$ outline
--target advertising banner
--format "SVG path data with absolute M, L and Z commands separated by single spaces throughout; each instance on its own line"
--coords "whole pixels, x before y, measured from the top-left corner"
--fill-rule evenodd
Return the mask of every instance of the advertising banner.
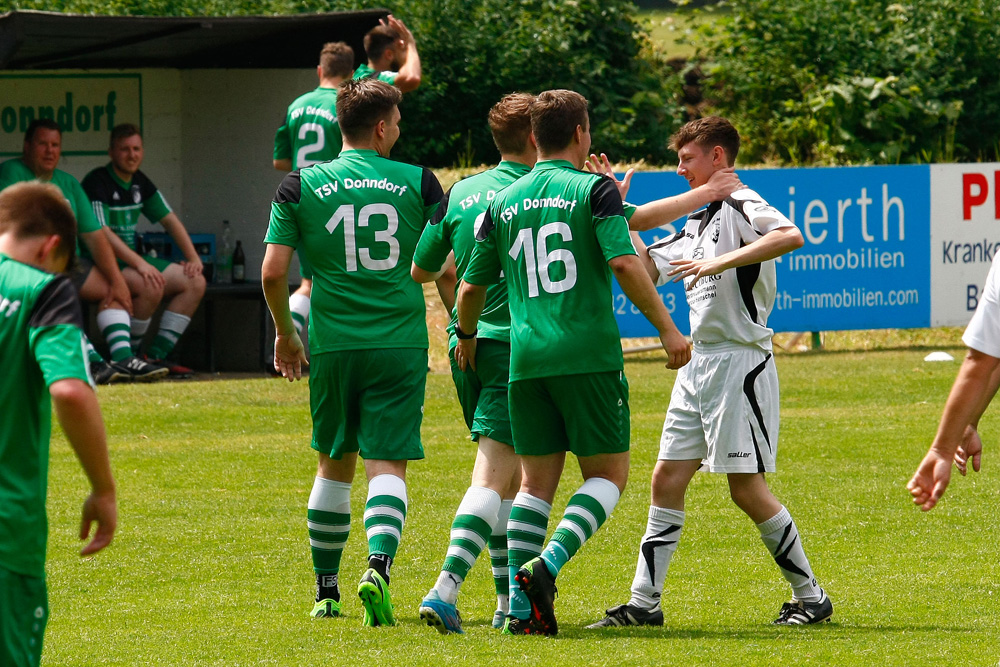
M 21 156 L 25 131 L 31 121 L 37 118 L 49 118 L 59 123 L 63 134 L 63 155 L 107 155 L 109 130 L 121 122 L 132 122 L 142 127 L 142 83 L 140 74 L 42 74 L 0 73 L 0 158 Z
M 743 170 L 739 173 L 744 183 L 795 223 L 805 238 L 805 247 L 777 259 L 777 296 L 768 324 L 776 331 L 815 331 L 851 329 L 928 327 L 931 323 L 930 218 L 930 167 L 926 165 Z M 689 184 L 671 171 L 636 174 L 627 199 L 636 205 L 685 191 Z M 623 337 L 653 336 L 653 328 L 616 286 L 614 306 Z M 688 311 L 684 293 L 678 284 L 661 288 L 661 296 L 682 332 L 688 333 Z M 642 234 L 647 244 L 674 232 L 684 221 L 677 221 L 663 229 Z

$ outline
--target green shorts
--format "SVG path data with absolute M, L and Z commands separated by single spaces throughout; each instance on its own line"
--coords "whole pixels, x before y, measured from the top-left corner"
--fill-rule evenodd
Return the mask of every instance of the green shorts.
M 16 667 L 37 667 L 40 663 L 44 633 L 48 617 L 48 606 L 45 579 L 21 575 L 0 566 L 0 665 Z
M 142 259 L 144 260 L 162 273 L 174 262 L 158 257 L 152 257 L 148 255 L 142 255 Z M 118 265 L 120 269 L 130 268 L 128 264 L 118 259 Z
M 520 455 L 538 456 L 568 451 L 580 457 L 629 451 L 630 421 L 627 380 L 622 370 L 608 372 L 567 375 L 514 381 L 510 383 L 509 398 L 515 452 Z
M 508 395 L 510 358 L 510 343 L 488 339 L 478 339 L 476 356 L 477 370 L 460 371 L 453 357 L 453 347 L 449 352 L 452 374 L 465 420 L 475 442 L 481 435 L 505 444 L 512 444 Z
M 326 352 L 312 355 L 309 374 L 310 404 L 313 423 L 312 448 L 339 461 L 345 453 L 359 452 L 363 459 L 388 460 L 412 460 L 424 458 L 420 435 L 426 381 L 428 356 L 426 349 L 376 349 Z
M 299 259 L 299 269 L 300 277 L 305 280 L 312 280 L 313 276 L 313 270 L 306 257 L 305 254 L 298 249 L 295 249 Z

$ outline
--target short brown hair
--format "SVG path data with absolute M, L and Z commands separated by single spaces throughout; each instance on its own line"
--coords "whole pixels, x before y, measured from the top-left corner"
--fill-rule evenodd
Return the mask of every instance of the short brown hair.
M 539 150 L 543 153 L 552 153 L 566 148 L 572 139 L 578 125 L 585 129 L 589 128 L 588 105 L 586 98 L 573 91 L 561 89 L 542 91 L 531 108 L 531 126 Z
M 397 31 L 384 24 L 381 24 L 371 29 L 364 37 L 363 44 L 368 60 L 374 60 L 382 56 L 385 50 L 392 47 L 401 38 Z
M 389 115 L 402 99 L 402 93 L 395 87 L 373 78 L 347 80 L 339 86 L 336 104 L 336 111 L 341 131 L 346 139 L 356 141 L 365 139 L 380 120 L 388 119 Z
M 5 188 L 0 194 L 0 234 L 12 232 L 17 239 L 25 239 L 56 234 L 60 237 L 59 252 L 69 257 L 67 269 L 73 264 L 76 247 L 77 223 L 71 208 L 61 190 L 53 184 L 32 181 L 18 183 Z
M 709 116 L 688 122 L 677 131 L 671 138 L 670 146 L 674 151 L 678 151 L 687 144 L 694 142 L 704 150 L 710 149 L 716 146 L 722 147 L 726 154 L 729 166 L 734 165 L 740 146 L 740 137 L 738 131 L 727 119 L 717 116 Z
M 501 154 L 520 154 L 526 150 L 531 132 L 531 108 L 537 97 L 527 93 L 512 93 L 505 96 L 491 108 L 488 117 L 488 121 L 494 141 Z
M 140 129 L 135 124 L 129 123 L 124 123 L 117 125 L 111 130 L 110 137 L 109 147 L 113 148 L 116 143 L 120 140 L 132 137 L 133 136 L 142 136 Z
M 43 129 L 54 130 L 62 134 L 62 128 L 56 121 L 49 118 L 39 118 L 30 122 L 26 130 L 24 141 L 26 143 L 31 143 L 38 130 Z
M 354 67 L 354 51 L 349 45 L 342 42 L 330 42 L 325 44 L 320 54 L 319 64 L 323 78 L 348 77 L 352 74 Z

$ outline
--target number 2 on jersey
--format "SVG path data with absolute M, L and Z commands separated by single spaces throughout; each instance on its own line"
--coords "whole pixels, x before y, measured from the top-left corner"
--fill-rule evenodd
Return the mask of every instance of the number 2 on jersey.
M 543 225 L 538 231 L 537 241 L 532 241 L 532 228 L 520 229 L 508 254 L 516 261 L 523 251 L 528 283 L 528 298 L 539 297 L 539 282 L 546 293 L 555 294 L 567 291 L 575 285 L 577 277 L 577 269 L 575 258 L 569 249 L 563 248 L 548 251 L 548 239 L 557 235 L 565 242 L 572 241 L 572 231 L 568 224 L 561 222 L 553 222 Z M 557 261 L 565 266 L 565 275 L 561 280 L 552 281 L 550 274 L 550 266 Z
M 358 260 L 364 268 L 375 271 L 389 270 L 397 266 L 400 250 L 399 244 L 394 235 L 398 228 L 398 214 L 393 206 L 383 203 L 372 203 L 361 208 L 357 216 L 357 227 L 368 227 L 371 216 L 384 216 L 387 221 L 387 229 L 374 231 L 374 239 L 376 243 L 386 243 L 389 247 L 388 258 L 373 260 L 370 249 L 357 247 L 354 205 L 350 204 L 342 204 L 334 213 L 325 226 L 331 235 L 342 223 L 344 230 L 346 270 L 350 272 L 358 271 Z
M 316 123 L 303 123 L 299 129 L 298 135 L 298 139 L 305 140 L 310 132 L 316 133 L 316 141 L 301 147 L 296 154 L 296 161 L 295 166 L 300 169 L 317 164 L 318 160 L 309 159 L 309 156 L 323 150 L 325 146 L 325 132 L 323 127 Z

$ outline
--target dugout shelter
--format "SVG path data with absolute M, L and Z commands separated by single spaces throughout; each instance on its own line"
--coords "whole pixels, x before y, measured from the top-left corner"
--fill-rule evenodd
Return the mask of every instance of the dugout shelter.
M 318 85 L 315 70 L 323 43 L 342 40 L 353 46 L 357 65 L 364 61 L 363 35 L 390 12 L 377 8 L 360 11 L 297 15 L 204 17 L 89 16 L 14 10 L 0 15 L 0 161 L 21 155 L 24 130 L 34 117 L 52 116 L 63 127 L 63 159 L 58 167 L 80 179 L 95 167 L 106 163 L 109 129 L 119 122 L 134 122 L 143 130 L 146 156 L 142 168 L 162 192 L 191 233 L 221 234 L 226 219 L 246 251 L 247 282 L 258 284 L 271 199 L 282 175 L 271 166 L 274 132 L 283 123 L 287 104 Z M 223 367 L 233 365 L 217 354 L 213 361 Z M 139 231 L 160 231 L 143 221 Z

